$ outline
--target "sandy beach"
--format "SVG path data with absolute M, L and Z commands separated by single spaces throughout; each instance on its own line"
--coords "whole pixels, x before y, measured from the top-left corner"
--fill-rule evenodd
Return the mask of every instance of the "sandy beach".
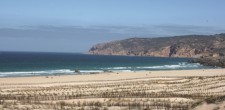
M 68 109 L 66 110 L 82 109 L 93 110 L 91 109 L 101 110 L 106 109 L 113 110 L 124 109 L 122 110 L 149 109 L 163 110 L 166 109 L 180 109 L 184 110 L 188 109 L 205 110 L 211 107 L 212 109 L 218 106 L 221 110 L 224 109 L 223 98 L 225 94 L 225 69 L 200 69 L 196 70 L 182 70 L 160 71 L 149 71 L 127 72 L 119 72 L 95 74 L 78 75 L 44 76 L 22 77 L 18 77 L 0 78 L 0 108 L 6 109 L 31 109 L 29 110 L 38 109 L 36 110 L 45 109 Z M 217 100 L 210 105 L 205 100 L 209 98 L 213 98 L 220 99 L 220 101 Z
M 181 70 L 153 71 L 148 71 L 128 72 L 120 72 L 106 73 L 92 74 L 74 75 L 70 75 L 50 76 L 44 76 L 24 77 L 20 77 L 4 78 L 0 78 L 0 84 L 32 84 L 45 83 L 43 84 L 50 83 L 66 83 L 70 82 L 79 83 L 86 83 L 111 81 L 115 81 L 132 80 L 141 80 L 151 78 L 171 78 L 187 77 L 208 76 L 214 76 L 225 75 L 225 69 L 198 69 L 194 70 Z

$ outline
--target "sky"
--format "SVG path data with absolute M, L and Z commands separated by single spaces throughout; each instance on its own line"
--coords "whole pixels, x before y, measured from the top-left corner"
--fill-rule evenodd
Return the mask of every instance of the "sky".
M 147 38 L 172 36 L 179 35 L 183 35 L 202 34 L 206 35 L 224 33 L 225 31 L 225 0 L 0 0 L 0 51 L 30 51 L 53 52 L 87 52 L 94 44 L 135 37 Z

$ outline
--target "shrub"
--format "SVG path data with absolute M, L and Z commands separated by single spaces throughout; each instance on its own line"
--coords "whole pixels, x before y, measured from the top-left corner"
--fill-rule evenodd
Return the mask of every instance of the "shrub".
M 210 97 L 205 99 L 205 100 L 208 104 L 213 103 L 215 103 L 217 99 L 218 98 L 212 96 Z
M 191 105 L 191 108 L 194 108 L 202 104 L 203 102 L 202 101 L 198 101 L 194 103 Z

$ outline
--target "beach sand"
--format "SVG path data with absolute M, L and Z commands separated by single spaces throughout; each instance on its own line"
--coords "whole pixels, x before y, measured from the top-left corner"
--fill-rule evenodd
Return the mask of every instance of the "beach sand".
M 4 78 L 0 78 L 0 84 L 10 84 L 27 83 L 31 84 L 44 83 L 60 83 L 75 82 L 79 83 L 81 82 L 86 83 L 91 82 L 110 81 L 130 80 L 141 79 L 151 78 L 158 77 L 175 77 L 177 78 L 182 77 L 201 76 L 212 76 L 225 75 L 225 69 L 198 69 L 196 70 L 179 70 L 159 71 L 148 71 L 128 72 L 120 72 L 106 73 L 92 74 L 74 75 L 70 75 L 50 76 L 44 76 L 24 77 L 20 77 Z
M 126 110 L 131 109 L 171 109 L 191 109 L 206 110 L 207 106 L 206 99 L 211 98 L 223 97 L 225 94 L 225 69 L 199 69 L 197 70 L 188 70 L 154 71 L 119 72 L 95 74 L 77 75 L 46 76 L 20 77 L 0 78 L 0 108 L 17 109 L 59 109 L 66 109 L 70 110 L 77 109 L 106 109 L 113 110 L 122 109 Z M 216 101 L 213 107 L 218 107 L 216 103 L 223 103 L 222 98 L 220 101 Z M 225 109 L 221 105 L 219 109 Z

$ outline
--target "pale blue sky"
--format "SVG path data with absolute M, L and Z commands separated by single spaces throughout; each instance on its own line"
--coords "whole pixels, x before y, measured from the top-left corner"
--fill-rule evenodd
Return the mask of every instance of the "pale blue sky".
M 198 34 L 213 34 L 225 32 L 225 0 L 0 0 L 0 51 L 42 51 L 65 52 L 86 52 L 93 45 L 97 43 L 133 37 L 156 37 L 177 35 Z

